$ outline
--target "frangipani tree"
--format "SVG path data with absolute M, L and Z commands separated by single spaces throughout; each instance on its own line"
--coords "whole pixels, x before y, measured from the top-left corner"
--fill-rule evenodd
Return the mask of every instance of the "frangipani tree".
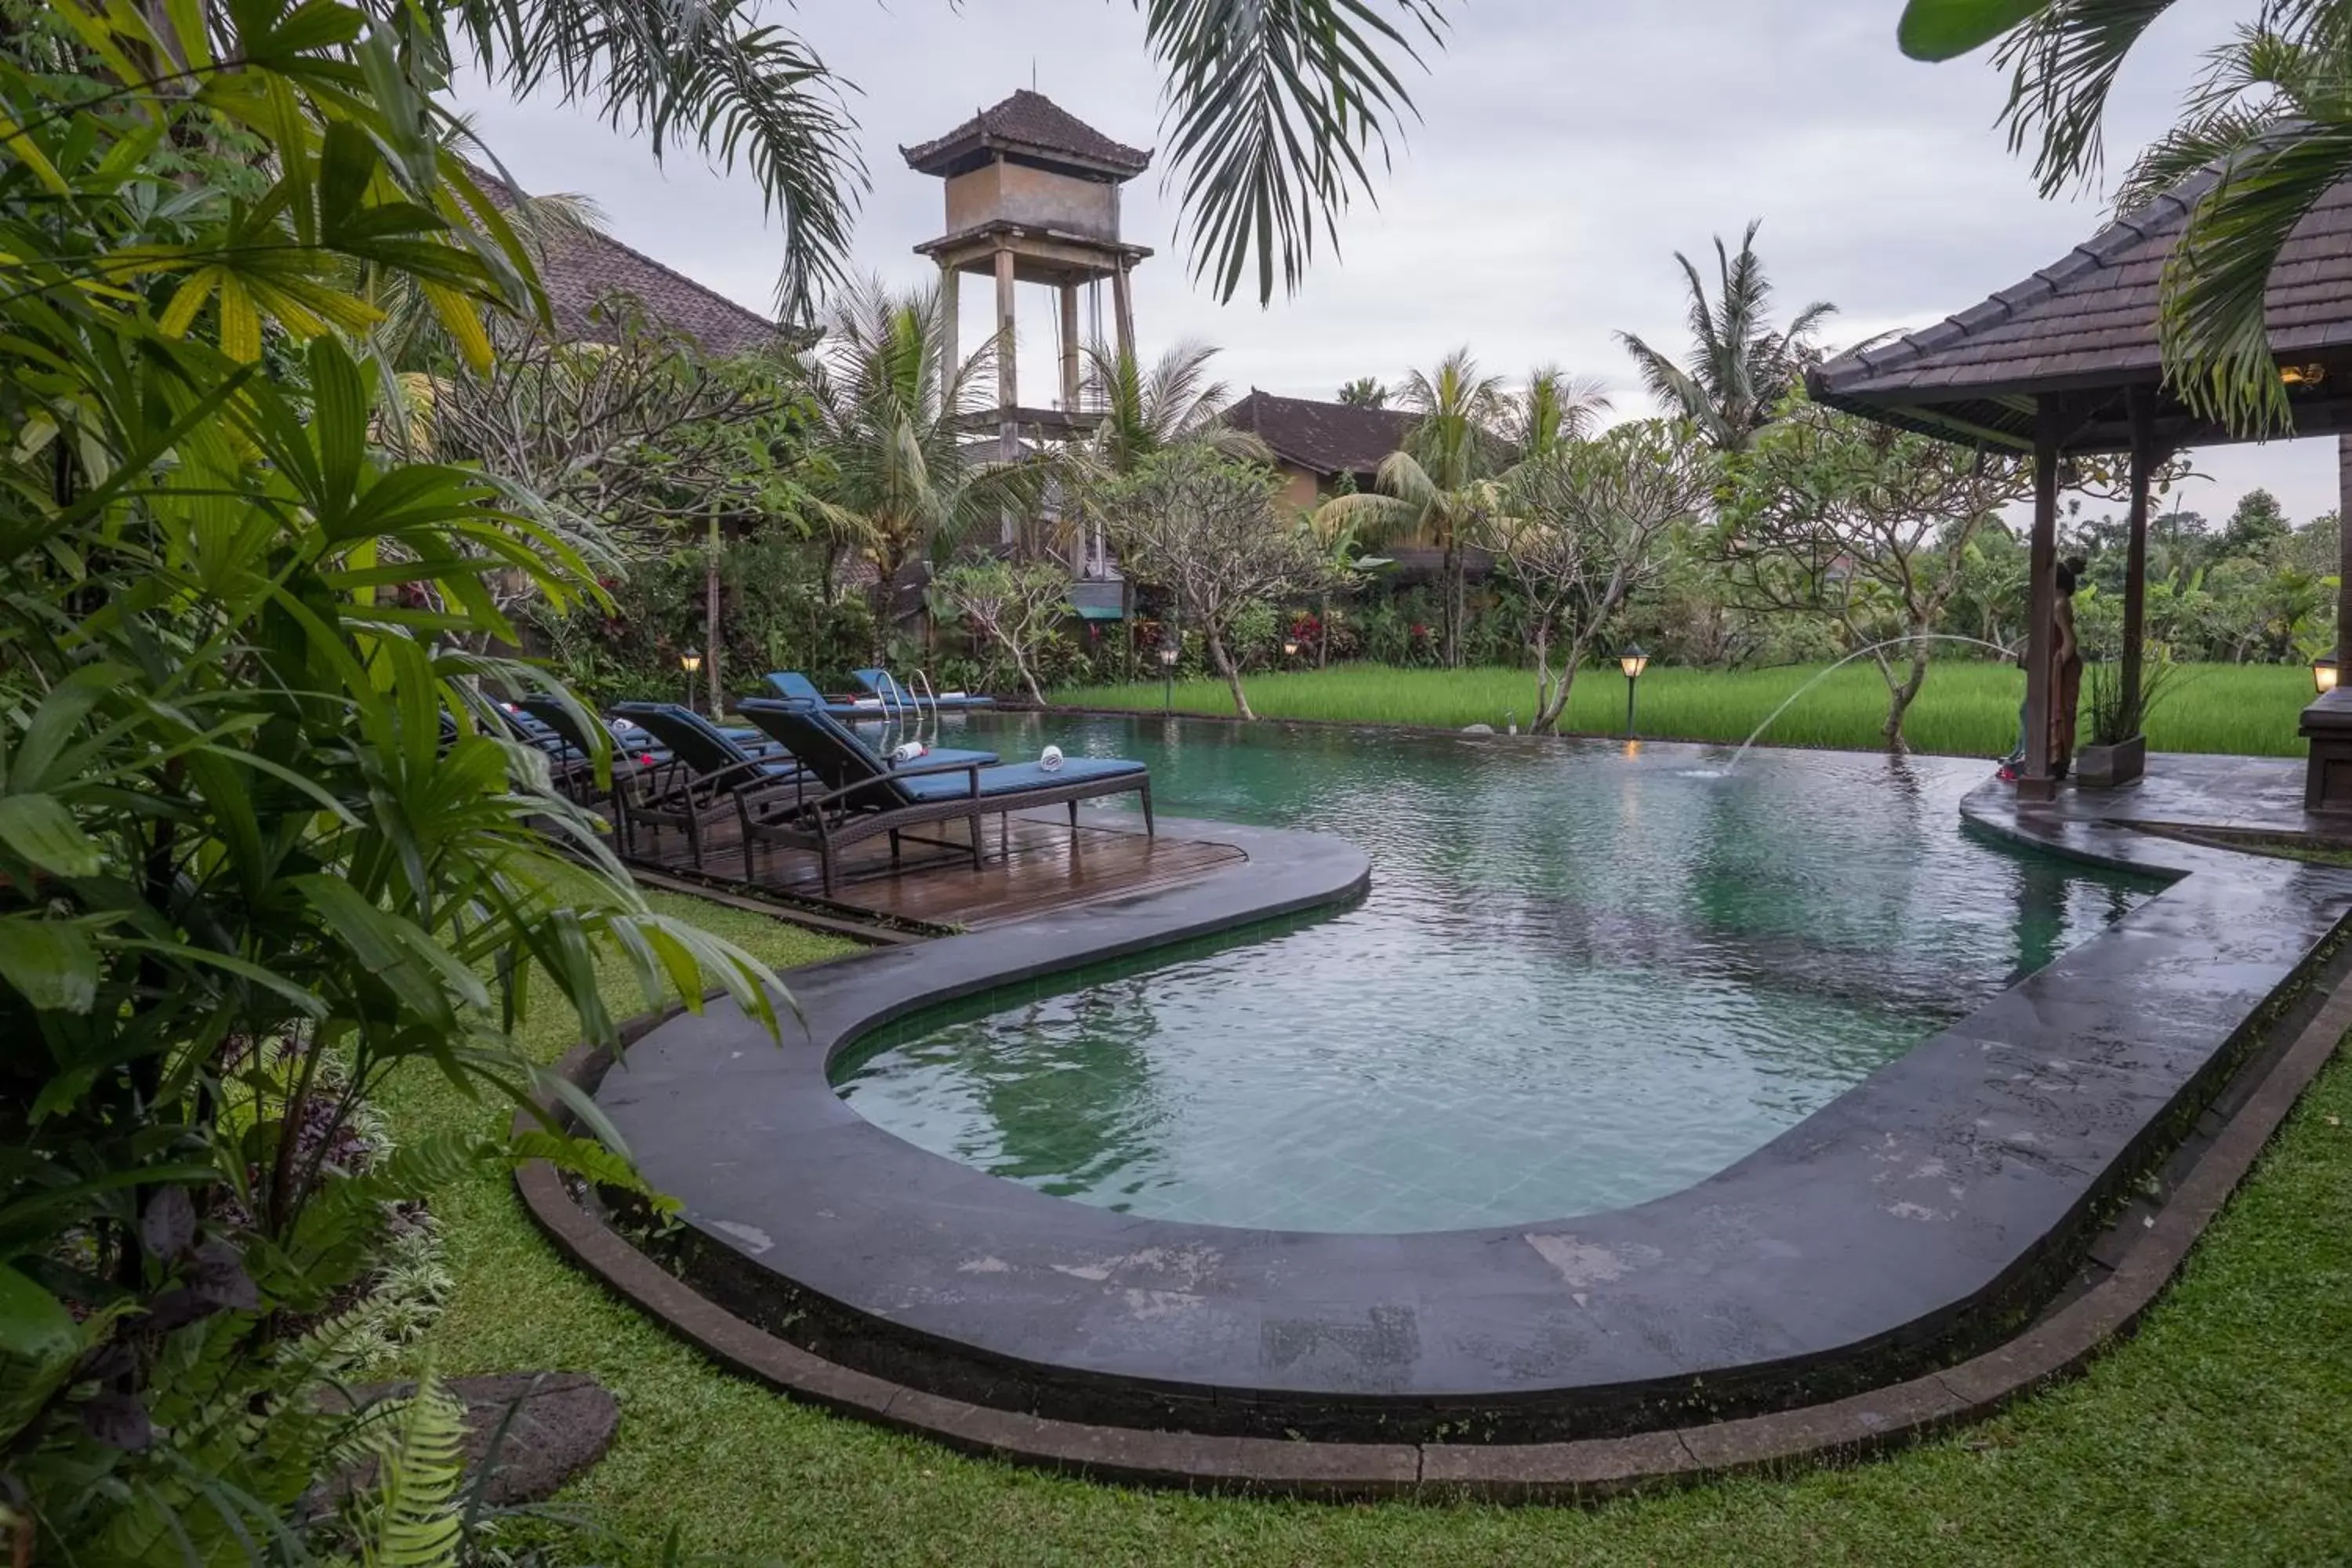
M 1720 521 L 1721 548 L 1738 588 L 1754 609 L 1822 616 L 1841 629 L 1851 651 L 1867 651 L 1887 687 L 1889 708 L 1882 731 L 1889 750 L 1904 750 L 1904 717 L 1924 684 L 1947 606 L 1965 583 L 1970 544 L 2005 509 L 2032 493 L 2027 462 L 2006 451 L 1973 450 L 1800 401 L 1733 462 L 1731 492 Z
M 1109 487 L 1102 495 L 1107 528 L 1130 570 L 1172 595 L 1182 625 L 1202 634 L 1213 667 L 1229 684 L 1238 718 L 1254 720 L 1230 637 L 1236 616 L 1249 605 L 1306 596 L 1322 591 L 1339 570 L 1305 521 L 1277 504 L 1282 481 L 1268 468 L 1232 460 L 1200 444 L 1180 444 L 1142 462 L 1134 475 Z
M 1496 555 L 1528 599 L 1537 662 L 1534 733 L 1556 730 L 1567 710 L 1576 676 L 1588 654 L 1629 599 L 1667 566 L 1675 534 L 1697 521 L 1716 488 L 1719 465 L 1684 423 L 1653 420 L 1623 424 L 1593 439 L 1564 442 L 1518 466 L 1502 486 L 1501 506 L 1481 518 L 1474 539 Z
M 991 558 L 941 567 L 929 584 L 929 598 L 938 611 L 960 616 L 979 638 L 1005 653 L 1029 699 L 1043 708 L 1047 701 L 1036 672 L 1036 659 L 1069 613 L 1070 578 L 1066 570 L 1052 563 L 1019 563 Z

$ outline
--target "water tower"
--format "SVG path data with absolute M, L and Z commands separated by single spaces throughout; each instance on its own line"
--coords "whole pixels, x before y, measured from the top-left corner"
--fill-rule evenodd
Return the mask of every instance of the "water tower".
M 1150 167 L 1150 153 L 1112 141 L 1033 90 L 1020 90 L 939 139 L 900 152 L 912 170 L 944 179 L 946 227 L 942 236 L 914 247 L 940 267 L 949 364 L 956 363 L 959 280 L 966 272 L 991 276 L 994 280 L 998 342 L 996 423 L 1003 458 L 1017 458 L 1024 428 L 1042 439 L 1067 439 L 1097 421 L 1080 409 L 1080 291 L 1091 289 L 1097 315 L 1101 282 L 1111 283 L 1117 350 L 1125 355 L 1134 352 L 1129 270 L 1152 251 L 1120 238 L 1120 186 Z M 1058 290 L 1059 407 L 1024 407 L 1020 402 L 1014 349 L 1016 285 L 1039 283 Z

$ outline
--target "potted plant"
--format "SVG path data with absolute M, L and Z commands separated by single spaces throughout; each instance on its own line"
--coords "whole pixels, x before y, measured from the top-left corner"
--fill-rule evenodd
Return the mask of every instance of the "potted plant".
M 2084 692 L 2090 740 L 2076 752 L 2073 769 L 2077 787 L 2113 788 L 2137 781 L 2145 773 L 2147 746 L 2144 731 L 2145 717 L 2168 689 L 2176 668 L 2161 647 L 2150 646 L 2144 659 L 2138 692 L 2126 693 L 2119 663 L 2101 661 L 2085 669 Z

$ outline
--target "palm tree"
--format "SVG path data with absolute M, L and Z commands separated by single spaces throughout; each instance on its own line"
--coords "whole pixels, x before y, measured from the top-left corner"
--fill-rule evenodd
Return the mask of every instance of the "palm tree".
M 1347 406 L 1379 410 L 1386 407 L 1390 395 L 1389 388 L 1374 376 L 1365 376 L 1351 380 L 1339 389 L 1338 401 Z
M 1022 466 L 983 462 L 961 422 L 985 406 L 984 380 L 992 363 L 992 340 L 946 374 L 941 368 L 947 327 L 937 289 L 894 295 L 876 279 L 854 287 L 841 297 L 829 313 L 822 351 L 812 369 L 812 390 L 820 413 L 814 445 L 814 507 L 823 526 L 864 552 L 876 567 L 879 636 L 907 563 L 939 549 L 948 549 L 979 521 L 1028 498 L 1036 478 Z
M 385 7 L 403 59 L 425 92 L 442 91 L 464 59 L 519 98 L 542 88 L 595 108 L 616 130 L 647 136 L 657 159 L 678 144 L 732 168 L 740 157 L 783 222 L 785 259 L 777 304 L 788 320 L 806 320 L 821 292 L 844 285 L 855 213 L 868 182 L 845 98 L 856 90 L 794 32 L 761 18 L 759 0 L 426 0 L 421 5 Z M 1399 69 L 1444 40 L 1445 0 L 1129 0 L 1144 18 L 1145 40 L 1160 68 L 1195 273 L 1228 300 L 1254 276 L 1261 303 L 1273 298 L 1276 273 L 1295 290 L 1315 247 L 1354 196 L 1371 195 L 1373 163 L 1384 163 L 1389 133 L 1415 114 Z
M 1087 348 L 1088 386 L 1103 415 L 1084 451 L 1094 464 L 1110 475 L 1130 476 L 1144 459 L 1182 441 L 1207 440 L 1229 456 L 1258 458 L 1265 450 L 1256 438 L 1221 423 L 1231 396 L 1226 384 L 1210 379 L 1209 363 L 1219 351 L 1192 339 L 1174 343 L 1147 371 L 1131 352 L 1122 353 L 1098 344 Z
M 1427 540 L 1444 550 L 1443 658 L 1449 668 L 1459 667 L 1464 591 L 1462 545 L 1478 518 L 1496 504 L 1507 443 L 1503 432 L 1511 410 L 1502 377 L 1484 375 L 1466 346 L 1449 354 L 1432 373 L 1414 372 L 1399 394 L 1401 404 L 1418 416 L 1400 449 L 1384 459 L 1376 473 L 1376 492 L 1333 497 L 1316 512 L 1317 531 L 1328 540 L 1348 529 L 1374 548 L 1411 536 Z
M 1598 379 L 1572 376 L 1556 366 L 1542 366 L 1531 373 L 1525 386 L 1512 397 L 1509 441 L 1518 461 L 1547 457 L 1565 443 L 1588 439 L 1597 432 L 1601 419 L 1613 406 Z
M 1753 247 L 1761 219 L 1750 221 L 1737 257 L 1729 254 L 1720 236 L 1715 239 L 1719 278 L 1717 299 L 1711 300 L 1699 270 L 1685 255 L 1675 253 L 1689 289 L 1688 321 L 1694 345 L 1689 358 L 1680 365 L 1632 333 L 1617 334 L 1638 363 L 1646 386 L 1660 401 L 1695 423 L 1709 444 L 1723 451 L 1743 450 L 1797 384 L 1805 366 L 1818 357 L 1812 333 L 1835 307 L 1824 301 L 1807 305 L 1785 328 L 1774 329 L 1768 319 L 1772 289 Z
M 2278 434 L 2293 426 L 2265 328 L 2263 300 L 2284 244 L 2323 195 L 2352 174 L 2352 97 L 2344 90 L 2344 62 L 2352 46 L 2352 0 L 2261 0 L 2236 41 L 2211 55 L 2205 75 L 2186 93 L 2180 122 L 2144 152 L 2118 191 L 2117 206 L 2126 210 L 2193 172 L 2218 166 L 2221 177 L 2195 199 L 2162 277 L 2158 323 L 2168 383 L 2192 405 L 2242 436 Z M 2013 77 L 2005 119 L 2012 151 L 2039 141 L 2034 172 L 2045 198 L 2098 177 L 2109 87 L 2143 36 L 2170 7 L 2171 0 L 2117 5 L 2114 0 L 1912 0 L 1899 31 L 1905 52 L 1919 59 L 1951 59 L 2000 38 L 1993 60 Z

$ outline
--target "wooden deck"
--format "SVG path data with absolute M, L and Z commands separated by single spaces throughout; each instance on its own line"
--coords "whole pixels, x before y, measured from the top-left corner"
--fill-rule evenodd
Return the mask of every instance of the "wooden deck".
M 831 900 L 824 898 L 815 856 L 763 844 L 758 849 L 756 881 L 747 876 L 738 823 L 723 816 L 708 825 L 700 876 L 894 921 L 974 929 L 1002 925 L 1046 912 L 1193 881 L 1247 858 L 1234 846 L 1165 835 L 1147 838 L 1139 827 L 1067 826 L 1058 807 L 1050 816 L 986 818 L 983 829 L 985 866 L 976 871 L 971 864 L 968 830 L 961 819 L 915 830 L 956 847 L 948 849 L 908 841 L 900 867 L 892 869 L 887 840 L 876 839 L 853 847 L 843 858 L 842 875 Z M 684 833 L 641 828 L 637 862 L 653 870 L 689 875 L 695 872 Z

